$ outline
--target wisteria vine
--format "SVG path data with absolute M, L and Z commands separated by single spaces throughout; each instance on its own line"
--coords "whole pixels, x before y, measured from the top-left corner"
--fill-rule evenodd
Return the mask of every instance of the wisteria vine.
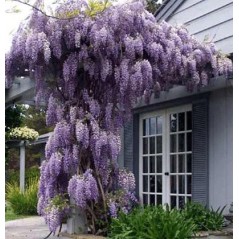
M 182 26 L 174 27 L 165 22 L 158 23 L 152 14 L 146 11 L 141 2 L 135 2 L 109 7 L 97 14 L 90 15 L 88 1 L 80 0 L 66 0 L 56 8 L 54 18 L 49 17 L 34 9 L 32 14 L 28 21 L 21 26 L 13 38 L 11 50 L 6 56 L 6 88 L 11 88 L 15 76 L 21 76 L 28 72 L 31 78 L 35 79 L 36 85 L 36 100 L 38 104 L 42 101 L 48 102 L 48 108 L 46 118 L 46 124 L 56 126 L 46 145 L 45 152 L 46 160 L 42 163 L 39 191 L 38 213 L 44 216 L 51 231 L 55 231 L 69 211 L 69 203 L 65 203 L 60 207 L 53 203 L 56 198 L 64 200 L 70 196 L 75 202 L 75 206 L 85 210 L 92 233 L 96 233 L 102 224 L 97 224 L 99 220 L 107 222 L 110 217 L 117 217 L 117 213 L 121 210 L 127 213 L 136 199 L 134 195 L 135 185 L 133 174 L 119 169 L 117 161 L 121 145 L 119 131 L 131 116 L 131 110 L 139 97 L 143 97 L 148 103 L 152 94 L 167 90 L 174 85 L 184 85 L 190 90 L 208 85 L 211 77 L 222 75 L 227 76 L 232 70 L 232 64 L 230 60 L 217 51 L 213 43 L 199 42 Z M 43 1 L 38 1 L 35 6 L 39 6 Z M 67 20 L 68 15 L 72 16 Z

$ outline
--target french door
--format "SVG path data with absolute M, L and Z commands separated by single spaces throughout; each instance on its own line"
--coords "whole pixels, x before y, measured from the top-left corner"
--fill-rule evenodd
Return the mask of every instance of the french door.
M 144 114 L 140 116 L 140 156 L 139 171 L 140 199 L 141 203 L 154 205 L 167 203 L 172 207 L 181 208 L 186 202 L 191 200 L 192 194 L 192 118 L 191 105 L 185 105 L 187 106 L 178 107 L 151 113 Z

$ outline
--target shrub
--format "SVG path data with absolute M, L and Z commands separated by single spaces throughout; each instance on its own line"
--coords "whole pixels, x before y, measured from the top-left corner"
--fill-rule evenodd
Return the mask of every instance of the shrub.
M 25 174 L 25 182 L 28 186 L 32 179 L 39 179 L 40 176 L 40 172 L 39 167 L 30 167 L 32 168 L 26 169 Z M 12 184 L 17 183 L 15 184 L 19 184 L 20 172 L 18 171 L 9 170 L 7 174 L 7 179 L 6 179 L 8 183 Z
M 194 222 L 196 226 L 196 231 L 221 230 L 220 229 L 222 228 L 223 224 L 224 218 L 222 214 L 225 208 L 225 205 L 221 210 L 220 206 L 217 210 L 213 210 L 213 208 L 209 209 L 198 203 L 191 203 L 191 202 L 186 204 L 184 209 L 182 212 L 187 219 L 191 218 Z
M 20 215 L 37 215 L 37 205 L 38 197 L 37 199 L 38 185 L 38 178 L 34 178 L 30 180 L 29 179 L 29 183 L 25 189 L 24 193 L 20 192 L 20 188 L 16 182 L 12 183 L 7 183 L 6 188 L 6 198 L 7 200 L 10 204 L 15 214 Z
M 128 215 L 121 213 L 118 218 L 112 220 L 109 231 L 110 231 L 109 236 L 110 238 L 119 239 L 156 239 L 154 238 L 163 239 L 185 239 L 191 237 L 195 229 L 195 225 L 191 219 L 186 219 L 180 211 L 175 209 L 169 210 L 169 206 L 165 209 L 161 206 L 153 207 L 155 206 L 148 206 L 144 208 L 139 207 L 135 209 Z

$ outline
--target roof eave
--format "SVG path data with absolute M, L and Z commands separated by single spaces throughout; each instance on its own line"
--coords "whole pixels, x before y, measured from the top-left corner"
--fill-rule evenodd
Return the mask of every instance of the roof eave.
M 154 15 L 157 20 L 157 21 L 162 20 L 167 21 L 168 19 L 179 6 L 183 4 L 185 0 L 166 0 L 159 8 L 155 13 Z

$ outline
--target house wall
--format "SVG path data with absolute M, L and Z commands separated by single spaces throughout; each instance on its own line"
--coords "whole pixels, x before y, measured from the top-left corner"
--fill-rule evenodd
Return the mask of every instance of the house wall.
M 223 79 L 212 79 L 209 86 L 201 89 L 200 93 L 205 92 L 209 92 L 209 124 L 208 126 L 209 130 L 208 134 L 209 138 L 209 160 L 208 164 L 209 168 L 209 179 L 208 183 L 209 189 L 209 206 L 213 206 L 216 210 L 220 206 L 228 205 L 224 212 L 227 213 L 231 202 L 233 201 L 233 178 L 232 174 L 233 170 L 233 150 L 232 146 L 233 136 L 233 103 L 232 99 L 233 97 L 231 81 Z M 164 20 L 172 24 L 185 24 L 190 33 L 195 35 L 202 42 L 206 35 L 216 43 L 217 47 L 225 53 L 232 53 L 232 6 L 233 8 L 232 0 L 219 0 L 215 1 L 211 0 L 169 0 L 163 9 L 159 11 L 156 17 L 159 21 Z M 134 110 L 135 115 L 151 111 L 156 110 L 163 105 L 168 108 L 167 103 L 174 102 L 182 102 L 173 100 L 185 97 L 200 97 L 197 92 L 190 93 L 180 87 L 176 87 L 167 92 L 161 92 L 159 99 L 151 99 L 151 105 L 145 105 L 144 102 L 139 102 L 137 106 Z M 139 131 L 132 131 L 133 126 L 129 124 L 125 129 L 124 142 L 124 167 L 133 168 L 136 178 L 138 174 L 138 168 L 133 164 L 132 153 L 133 150 L 134 163 L 138 161 L 138 148 L 132 146 L 132 134 L 136 140 L 139 137 L 134 135 Z M 223 81 L 223 85 L 219 84 Z
M 233 137 L 232 126 L 233 122 L 232 117 L 233 114 L 232 87 L 226 87 L 226 88 L 212 91 L 210 94 L 209 107 L 209 204 L 215 208 L 229 204 L 233 201 L 233 186 L 232 188 L 233 179 L 232 175 L 233 169 L 233 152 L 232 145 Z M 191 34 L 195 35 L 198 40 L 202 41 L 206 39 L 215 41 L 216 47 L 226 53 L 233 53 L 233 48 L 232 44 L 233 36 L 233 0 L 219 0 L 215 1 L 211 0 L 170 0 L 158 12 L 156 17 L 159 22 L 164 20 L 173 25 L 184 24 Z M 228 206 L 225 212 L 228 213 Z
M 211 0 L 187 0 L 183 1 L 171 0 L 158 14 L 156 17 L 158 21 L 165 20 L 173 25 L 180 24 L 184 24 L 187 28 L 191 34 L 195 35 L 198 40 L 202 41 L 206 38 L 215 42 L 217 48 L 221 50 L 225 53 L 229 53 L 233 52 L 232 46 L 233 30 L 232 24 L 233 18 L 233 0 L 219 0 L 215 1 Z M 180 7 L 173 11 L 173 6 L 178 6 Z M 168 7 L 171 3 L 172 7 Z
M 209 204 L 215 208 L 221 207 L 227 204 L 228 206 L 233 200 L 233 174 L 232 176 L 233 168 L 233 91 L 231 86 L 226 88 L 222 89 L 211 92 L 210 96 L 209 105 Z M 228 213 L 229 206 L 225 209 L 224 213 Z

